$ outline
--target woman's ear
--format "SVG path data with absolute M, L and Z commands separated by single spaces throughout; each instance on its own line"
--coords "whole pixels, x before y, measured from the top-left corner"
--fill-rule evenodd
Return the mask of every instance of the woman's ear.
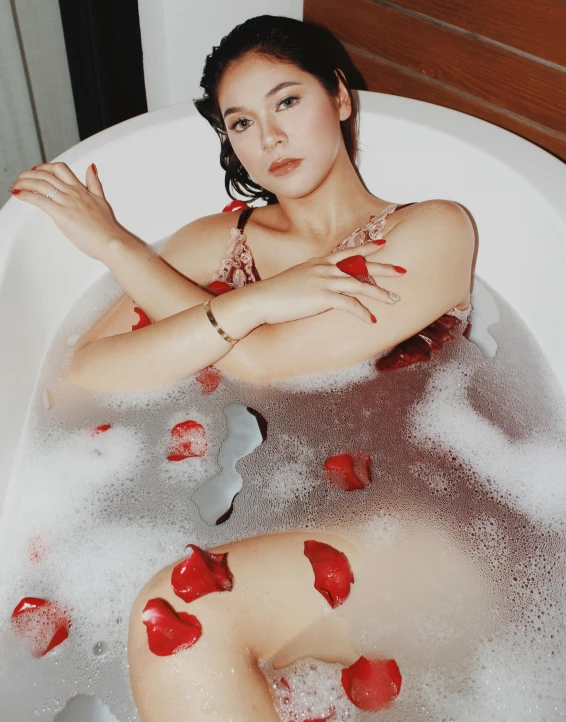
M 339 118 L 341 122 L 349 118 L 352 112 L 352 107 L 350 95 L 346 85 L 345 77 L 342 70 L 338 68 L 333 71 L 336 73 L 338 80 L 338 85 L 337 106 L 339 113 Z

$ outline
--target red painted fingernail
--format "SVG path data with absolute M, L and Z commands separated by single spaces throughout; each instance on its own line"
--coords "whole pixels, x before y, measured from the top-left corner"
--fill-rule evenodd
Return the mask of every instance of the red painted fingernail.
M 92 162 L 91 166 L 96 175 L 98 175 L 97 170 L 97 168 L 95 164 L 93 163 Z
M 14 189 L 10 192 L 15 195 L 16 195 L 20 193 L 22 191 L 19 189 Z
M 393 267 L 398 273 L 402 273 L 403 274 L 407 272 L 406 269 L 400 266 L 394 265 Z
M 376 317 L 372 314 L 371 315 L 371 319 L 372 323 L 376 323 L 377 321 Z
M 34 166 L 30 169 L 34 170 L 38 167 Z
M 381 246 L 385 244 L 386 242 L 386 240 L 385 239 L 375 240 L 374 243 L 375 245 L 379 245 Z

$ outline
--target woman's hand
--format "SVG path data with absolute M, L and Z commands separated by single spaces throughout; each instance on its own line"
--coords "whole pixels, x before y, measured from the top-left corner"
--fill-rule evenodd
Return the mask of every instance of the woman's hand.
M 291 321 L 319 314 L 332 309 L 344 310 L 369 323 L 375 322 L 375 318 L 366 306 L 361 303 L 355 296 L 363 296 L 390 304 L 398 301 L 399 297 L 376 285 L 361 281 L 340 270 L 336 264 L 352 256 L 369 256 L 379 251 L 382 246 L 370 242 L 357 247 L 339 251 L 324 257 L 316 258 L 295 266 L 277 275 L 254 284 L 250 287 L 260 319 L 260 323 L 275 324 Z M 367 262 L 368 273 L 371 277 L 378 276 L 399 277 L 405 270 L 390 264 Z
M 40 164 L 33 169 L 22 171 L 13 186 L 12 193 L 21 200 L 36 206 L 47 213 L 59 228 L 73 243 L 79 249 L 92 258 L 102 260 L 106 249 L 112 240 L 130 233 L 117 222 L 112 209 L 106 200 L 102 185 L 92 164 L 86 172 L 86 185 L 83 185 L 64 162 Z M 51 199 L 45 196 L 57 188 L 57 192 Z

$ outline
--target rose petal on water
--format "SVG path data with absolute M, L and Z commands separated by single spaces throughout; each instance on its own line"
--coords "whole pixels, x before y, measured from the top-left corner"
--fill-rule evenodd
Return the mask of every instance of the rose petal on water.
M 349 667 L 342 670 L 341 677 L 342 685 L 346 694 L 352 703 L 360 709 L 368 711 L 378 711 L 390 704 L 399 694 L 401 687 L 402 677 L 397 663 L 391 659 L 378 659 L 370 660 L 362 656 Z

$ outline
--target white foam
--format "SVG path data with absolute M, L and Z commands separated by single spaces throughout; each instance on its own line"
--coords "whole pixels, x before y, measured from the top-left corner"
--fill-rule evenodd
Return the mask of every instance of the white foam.
M 515 440 L 507 438 L 502 430 L 474 410 L 467 400 L 467 371 L 459 363 L 449 362 L 436 368 L 429 382 L 425 397 L 414 408 L 412 430 L 421 445 L 441 448 L 460 457 L 477 473 L 479 482 L 490 495 L 539 521 L 558 528 L 563 528 L 566 510 L 566 473 L 564 444 L 552 438 L 547 432 L 532 431 L 527 439 Z

